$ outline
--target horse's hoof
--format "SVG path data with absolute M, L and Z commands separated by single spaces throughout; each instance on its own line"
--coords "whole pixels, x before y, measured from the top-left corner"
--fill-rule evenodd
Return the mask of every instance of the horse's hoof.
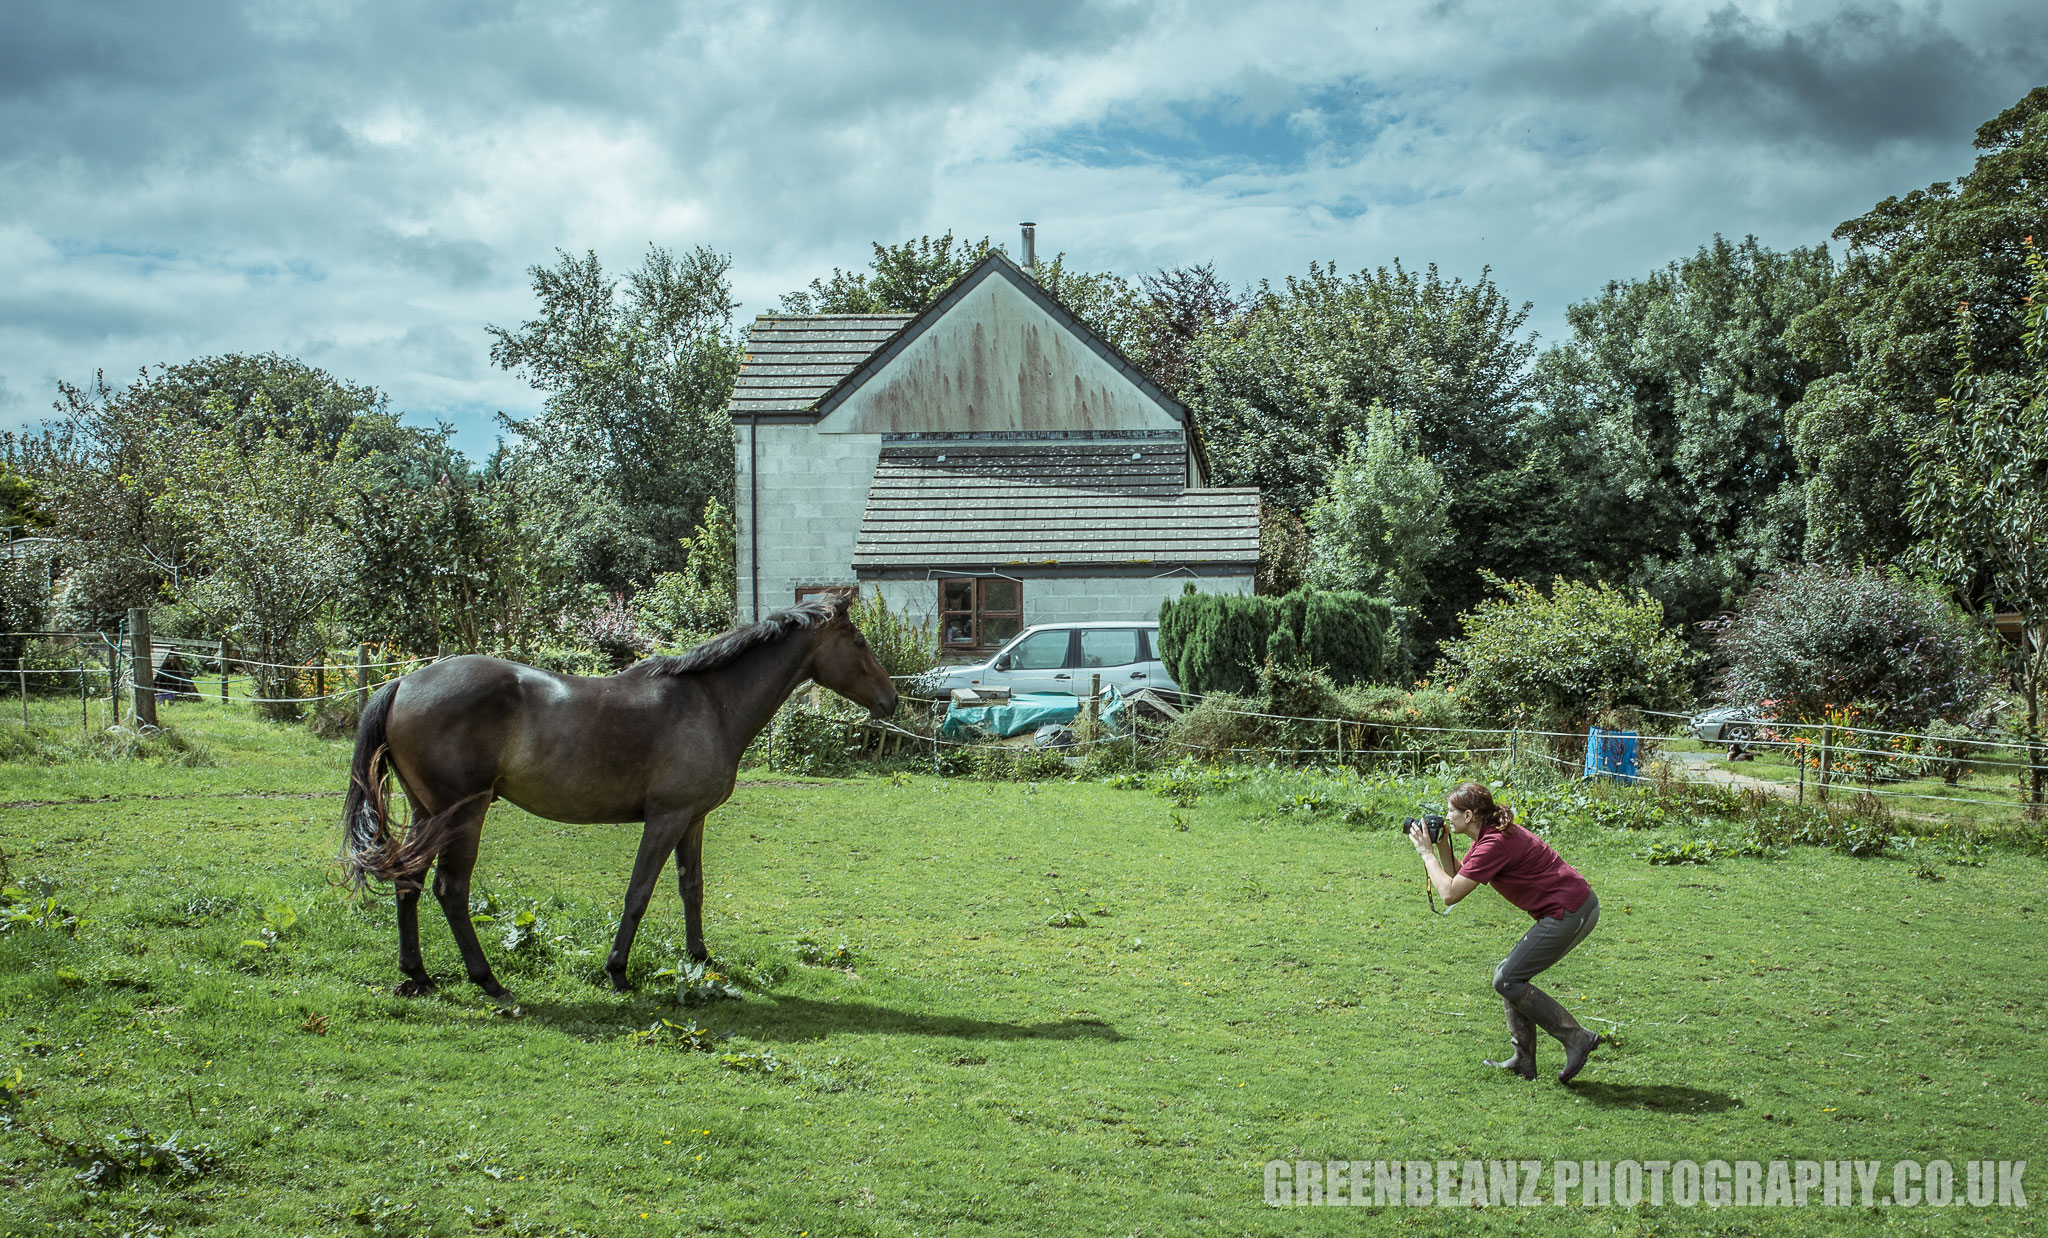
M 486 997 L 503 1005 L 511 1005 L 516 1001 L 512 992 L 493 980 L 479 983 Z
M 431 979 L 417 978 L 409 978 L 395 986 L 393 995 L 401 997 L 413 997 L 429 995 L 437 992 L 438 987 Z
M 626 978 L 623 973 L 615 973 L 608 976 L 611 987 L 614 992 L 622 994 L 632 992 L 634 987 Z

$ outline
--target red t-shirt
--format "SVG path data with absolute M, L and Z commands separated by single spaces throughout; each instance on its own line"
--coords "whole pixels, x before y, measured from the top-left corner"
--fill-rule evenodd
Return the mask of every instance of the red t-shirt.
M 1489 883 L 1507 900 L 1536 919 L 1562 917 L 1581 908 L 1592 892 L 1589 883 L 1548 845 L 1525 828 L 1514 827 L 1504 831 L 1487 829 L 1466 853 L 1457 873 L 1480 883 Z

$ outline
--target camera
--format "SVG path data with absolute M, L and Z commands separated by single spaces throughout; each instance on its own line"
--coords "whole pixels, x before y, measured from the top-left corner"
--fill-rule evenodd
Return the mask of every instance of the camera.
M 1405 820 L 1402 827 L 1404 834 L 1417 825 L 1423 825 L 1427 832 L 1428 841 L 1433 845 L 1441 840 L 1448 828 L 1444 816 L 1436 814 L 1426 814 L 1419 818 L 1410 817 Z

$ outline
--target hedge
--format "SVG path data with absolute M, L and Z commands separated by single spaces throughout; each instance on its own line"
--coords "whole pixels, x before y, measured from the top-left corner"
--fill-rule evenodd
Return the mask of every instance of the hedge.
M 1357 592 L 1301 589 L 1281 597 L 1195 592 L 1191 585 L 1182 597 L 1165 602 L 1160 612 L 1159 657 L 1182 690 L 1199 695 L 1218 691 L 1248 696 L 1258 690 L 1258 670 L 1270 656 L 1277 664 L 1316 666 L 1338 687 L 1385 681 L 1399 655 L 1392 602 Z

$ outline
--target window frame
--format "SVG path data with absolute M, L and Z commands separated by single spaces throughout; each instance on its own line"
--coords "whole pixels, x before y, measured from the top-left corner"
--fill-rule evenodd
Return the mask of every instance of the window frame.
M 936 578 L 937 615 L 941 653 L 993 653 L 1026 630 L 1024 588 L 1023 581 L 1003 576 L 951 576 Z M 985 603 L 988 586 L 995 581 L 1012 586 L 1016 591 L 1017 604 L 1014 610 L 990 611 Z M 1016 626 L 1009 636 L 990 641 L 983 633 L 984 618 L 1015 618 Z M 948 609 L 946 602 L 948 586 L 962 584 L 970 586 L 972 593 L 971 610 Z M 945 639 L 949 617 L 963 615 L 968 619 L 969 641 L 952 642 Z
M 856 585 L 808 585 L 794 587 L 795 606 L 827 597 L 844 596 L 850 603 L 859 601 L 860 587 Z

